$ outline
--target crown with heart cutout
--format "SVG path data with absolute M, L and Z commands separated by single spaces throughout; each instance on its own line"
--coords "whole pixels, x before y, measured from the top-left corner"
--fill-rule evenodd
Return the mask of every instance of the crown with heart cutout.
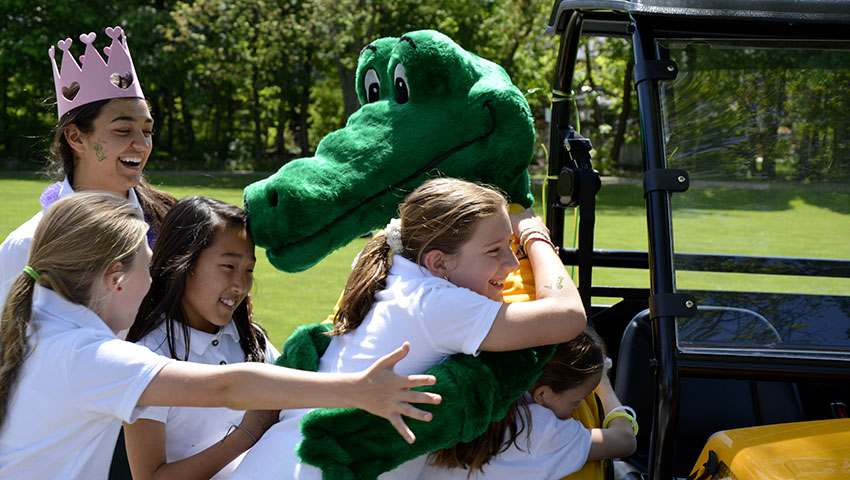
M 109 61 L 105 62 L 93 44 L 96 37 L 96 33 L 80 34 L 80 41 L 86 45 L 84 54 L 79 57 L 79 64 L 70 52 L 72 41 L 69 37 L 56 44 L 63 53 L 60 72 L 55 59 L 55 47 L 51 46 L 48 51 L 52 63 L 59 118 L 72 109 L 96 101 L 117 98 L 144 98 L 135 70 L 123 30 L 120 26 L 105 28 L 106 35 L 112 39 L 112 44 L 103 49 Z

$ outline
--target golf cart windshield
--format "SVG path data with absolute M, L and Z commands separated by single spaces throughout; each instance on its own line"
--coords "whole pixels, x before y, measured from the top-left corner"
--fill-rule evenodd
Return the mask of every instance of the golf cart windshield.
M 677 338 L 681 349 L 720 353 L 734 348 L 736 354 L 850 357 L 850 172 L 850 42 L 753 41 L 675 38 L 657 40 L 660 53 L 678 64 L 676 79 L 661 83 L 661 100 L 667 168 L 685 170 L 691 179 L 688 192 L 671 196 L 677 289 L 695 296 L 700 309 L 695 316 L 678 320 Z

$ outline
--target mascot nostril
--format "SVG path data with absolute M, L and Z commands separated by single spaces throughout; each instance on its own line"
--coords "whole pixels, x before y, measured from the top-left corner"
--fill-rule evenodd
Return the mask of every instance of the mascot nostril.
M 268 195 L 268 199 L 269 205 L 273 208 L 277 206 L 278 202 L 278 194 L 276 190 L 274 189 L 270 189 Z

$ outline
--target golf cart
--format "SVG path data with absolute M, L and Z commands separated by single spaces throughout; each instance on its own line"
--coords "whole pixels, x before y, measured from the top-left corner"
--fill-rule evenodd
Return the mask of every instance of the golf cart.
M 565 0 L 554 3 L 547 31 L 561 38 L 554 83 L 545 205 L 547 222 L 565 264 L 577 268 L 577 281 L 590 320 L 605 341 L 615 364 L 615 387 L 622 402 L 636 410 L 640 424 L 637 453 L 614 464 L 613 475 L 622 478 L 760 478 L 850 478 L 850 426 L 846 406 L 850 401 L 850 3 L 837 0 Z M 639 112 L 642 177 L 631 185 L 607 184 L 596 171 L 590 139 L 599 132 L 578 131 L 582 105 L 576 98 L 583 69 L 576 62 L 594 62 L 593 53 L 603 41 L 629 42 L 633 53 L 633 85 Z M 614 238 L 603 235 L 606 215 L 638 216 L 645 211 L 639 230 Z M 578 208 L 576 227 L 567 221 Z

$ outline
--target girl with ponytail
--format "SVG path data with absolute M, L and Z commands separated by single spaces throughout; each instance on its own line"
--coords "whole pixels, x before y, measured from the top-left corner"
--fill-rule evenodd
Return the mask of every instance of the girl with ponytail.
M 254 362 L 215 366 L 179 361 L 155 354 L 145 347 L 118 339 L 116 333 L 132 325 L 141 302 L 150 287 L 151 251 L 146 242 L 148 227 L 139 211 L 122 198 L 109 193 L 83 192 L 59 200 L 49 208 L 36 229 L 28 261 L 16 279 L 4 306 L 0 326 L 0 479 L 63 478 L 107 478 L 121 422 L 132 423 L 138 417 L 139 407 L 156 406 L 226 407 L 238 410 L 273 410 L 310 407 L 359 407 L 389 419 L 402 435 L 410 435 L 400 415 L 427 421 L 431 416 L 407 403 L 439 403 L 439 396 L 408 390 L 416 386 L 434 383 L 433 377 L 425 375 L 406 376 L 394 374 L 393 365 L 406 355 L 409 346 L 403 346 L 355 375 L 332 375 L 298 371 Z M 260 413 L 245 419 L 218 443 L 221 449 L 245 451 L 260 436 L 269 423 L 268 415 Z
M 399 208 L 400 219 L 394 220 L 368 243 L 356 261 L 341 299 L 330 344 L 319 362 L 319 372 L 349 372 L 385 354 L 395 342 L 410 341 L 410 355 L 396 366 L 399 373 L 422 373 L 456 353 L 475 355 L 482 351 L 507 351 L 567 341 L 582 332 L 587 322 L 578 292 L 554 249 L 542 220 L 529 211 L 509 216 L 506 197 L 492 188 L 457 179 L 443 178 L 428 181 L 409 194 Z M 279 455 L 278 451 L 292 451 L 301 439 L 299 421 L 305 412 L 286 412 L 286 418 L 271 428 L 243 460 L 232 478 L 321 478 L 321 470 Z M 536 300 L 504 304 L 502 291 L 507 276 L 519 266 L 510 244 L 512 234 L 519 240 L 530 260 L 536 283 Z M 381 478 L 415 478 L 425 462 L 424 455 L 384 474 Z

